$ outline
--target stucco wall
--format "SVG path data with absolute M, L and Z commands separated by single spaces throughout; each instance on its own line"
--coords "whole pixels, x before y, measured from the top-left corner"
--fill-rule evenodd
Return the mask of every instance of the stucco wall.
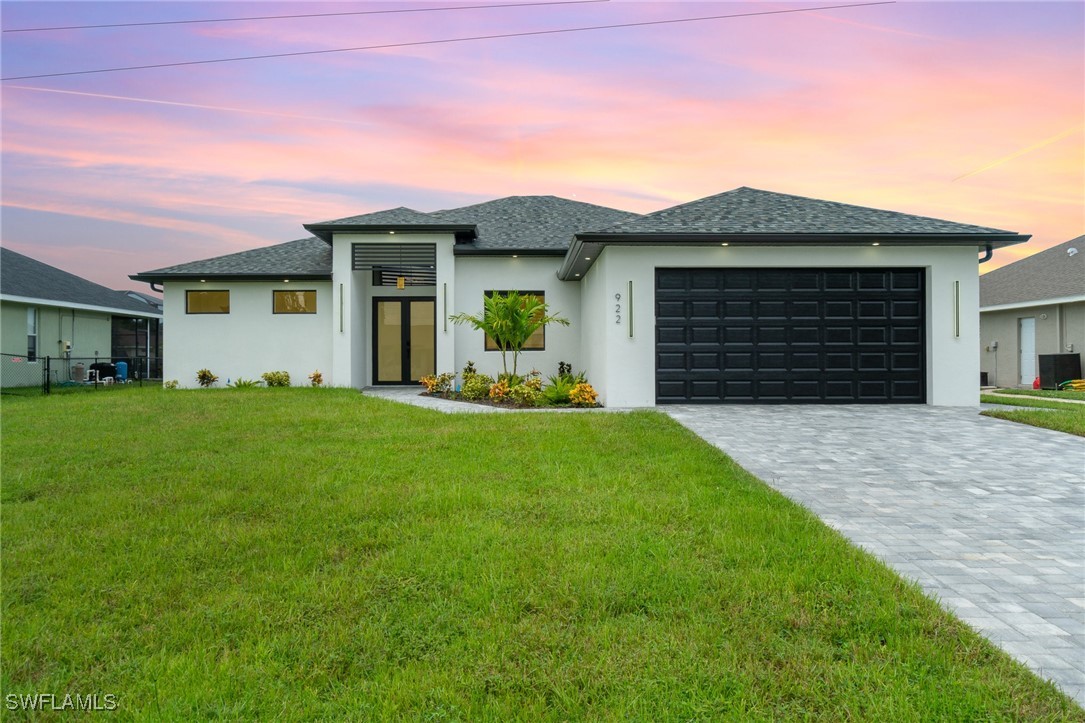
M 526 350 L 520 355 L 518 371 L 522 373 L 536 368 L 546 377 L 557 373 L 558 362 L 566 361 L 580 368 L 581 331 L 580 304 L 581 290 L 578 283 L 560 281 L 556 275 L 562 257 L 498 257 L 458 256 L 456 260 L 456 285 L 453 305 L 449 312 L 476 314 L 482 312 L 484 292 L 496 290 L 543 291 L 550 313 L 570 320 L 570 326 L 548 325 L 545 331 L 545 351 Z M 438 371 L 460 371 L 469 359 L 473 361 L 480 372 L 495 376 L 502 371 L 501 353 L 497 351 L 485 351 L 483 333 L 465 325 L 448 324 L 455 335 L 455 367 L 439 367 Z M 511 371 L 512 359 L 510 354 L 508 362 Z M 438 318 L 438 330 L 443 322 Z
M 1022 384 L 1020 378 L 1020 358 L 1019 319 L 1032 317 L 1035 321 L 1037 355 L 1072 352 L 1082 355 L 1083 372 L 1085 369 L 1085 301 L 1065 304 L 1045 305 L 990 311 L 981 311 L 980 316 L 980 349 L 981 369 L 988 373 L 988 383 L 1002 387 L 1031 386 L 1031 380 L 1027 380 Z
M 829 267 L 918 267 L 927 269 L 927 403 L 942 406 L 968 406 L 978 404 L 979 359 L 976 350 L 979 337 L 978 320 L 978 266 L 975 248 L 967 247 L 763 247 L 759 248 L 741 247 L 649 247 L 607 246 L 585 279 L 584 303 L 581 312 L 585 330 L 592 329 L 592 343 L 606 344 L 605 356 L 590 350 L 592 382 L 598 380 L 603 404 L 618 407 L 654 406 L 655 400 L 655 268 L 660 267 L 789 267 L 806 268 Z M 629 339 L 627 323 L 615 323 L 614 294 L 621 293 L 625 298 L 630 280 L 633 284 L 634 337 Z M 954 281 L 960 288 L 959 335 L 955 335 Z
M 334 383 L 330 376 L 332 357 L 329 331 L 332 314 L 332 288 L 329 282 L 296 281 L 291 283 L 258 281 L 200 282 L 171 281 L 164 285 L 164 380 L 177 380 L 182 387 L 196 387 L 196 371 L 206 367 L 221 378 L 218 387 L 240 378 L 257 379 L 266 371 L 288 370 L 293 385 L 307 385 L 309 373 L 320 369 L 329 384 Z M 272 291 L 277 289 L 293 291 L 317 290 L 317 314 L 272 314 Z M 190 291 L 230 290 L 230 314 L 186 314 L 185 292 Z
M 37 356 L 63 357 L 65 349 L 62 342 L 69 340 L 72 344 L 71 357 L 84 359 L 98 357 L 108 361 L 111 353 L 112 327 L 112 315 L 104 312 L 46 306 L 35 306 L 38 310 Z M 0 302 L 0 353 L 25 355 L 27 351 L 27 309 L 30 305 L 12 302 Z M 14 363 L 4 356 L 0 370 L 0 386 L 13 385 L 25 385 L 25 380 L 34 374 L 27 371 L 27 362 L 18 362 L 18 367 L 8 372 L 7 368 Z M 63 373 L 65 367 L 54 367 Z M 58 379 L 67 375 L 60 373 Z

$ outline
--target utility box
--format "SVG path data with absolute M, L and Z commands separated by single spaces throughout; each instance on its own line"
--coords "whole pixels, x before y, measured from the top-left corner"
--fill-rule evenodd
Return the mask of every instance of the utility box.
M 1079 354 L 1073 353 L 1065 353 L 1061 354 L 1042 354 L 1038 356 L 1038 366 L 1041 389 L 1057 389 L 1059 383 L 1072 379 L 1082 379 L 1081 368 L 1081 358 Z

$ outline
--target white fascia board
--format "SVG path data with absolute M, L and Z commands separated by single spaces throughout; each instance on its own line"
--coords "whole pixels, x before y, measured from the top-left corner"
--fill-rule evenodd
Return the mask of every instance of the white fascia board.
M 980 312 L 991 312 L 1018 309 L 1047 306 L 1079 302 L 1085 302 L 1085 295 L 1071 296 L 1037 300 L 998 305 L 984 306 L 980 306 Z
M 24 304 L 32 306 L 41 306 L 74 309 L 105 313 L 118 316 L 154 318 L 162 318 L 162 313 L 144 312 L 113 307 L 108 307 L 38 298 L 17 296 L 6 294 L 0 294 L 0 300 L 10 302 Z

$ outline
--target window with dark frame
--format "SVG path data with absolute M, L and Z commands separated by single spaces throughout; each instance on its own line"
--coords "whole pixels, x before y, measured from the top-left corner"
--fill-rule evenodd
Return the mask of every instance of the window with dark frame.
M 317 310 L 316 290 L 294 290 L 273 290 L 273 314 L 315 314 Z
M 545 350 L 545 325 L 535 331 L 527 341 L 521 351 L 540 351 Z M 515 291 L 522 296 L 536 296 L 541 302 L 545 303 L 545 292 L 541 291 L 497 290 L 491 290 L 484 293 L 488 296 L 495 294 L 507 294 L 511 291 Z M 486 335 L 484 345 L 485 351 L 501 351 L 496 342 L 488 335 Z
M 226 290 L 187 290 L 186 295 L 186 314 L 230 314 L 230 292 Z
M 27 307 L 27 362 L 33 362 L 37 360 L 38 310 L 34 307 Z

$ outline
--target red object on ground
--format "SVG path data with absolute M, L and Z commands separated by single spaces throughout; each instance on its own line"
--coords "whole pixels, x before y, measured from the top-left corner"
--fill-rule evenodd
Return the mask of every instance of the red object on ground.
M 1040 389 L 1041 387 L 1040 378 L 1038 375 L 1034 380 L 1032 387 L 1034 389 Z

